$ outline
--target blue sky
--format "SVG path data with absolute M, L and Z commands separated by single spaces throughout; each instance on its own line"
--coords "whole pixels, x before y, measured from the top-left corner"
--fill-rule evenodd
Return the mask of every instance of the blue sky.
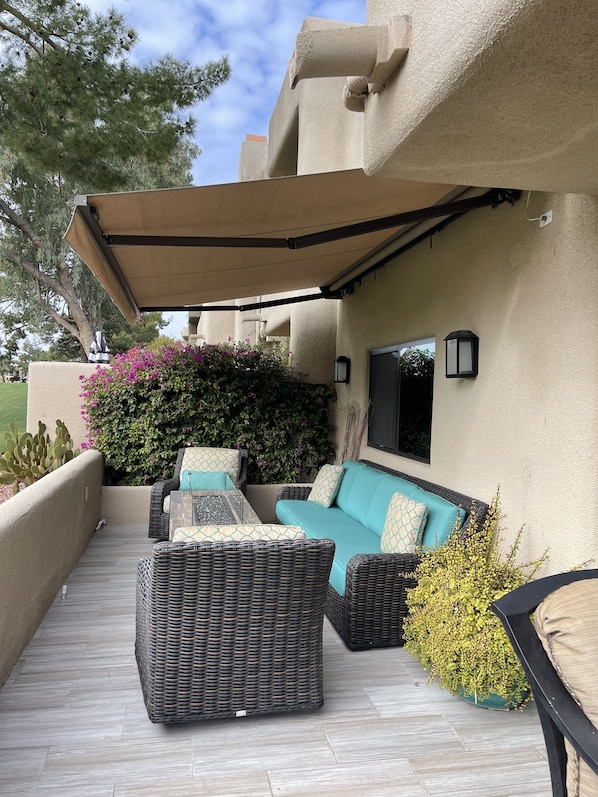
M 140 41 L 132 53 L 137 61 L 155 60 L 166 53 L 199 65 L 228 53 L 233 73 L 228 82 L 216 90 L 210 99 L 198 105 L 194 115 L 197 120 L 197 142 L 203 151 L 194 168 L 194 184 L 201 185 L 236 182 L 239 151 L 246 134 L 267 135 L 269 118 L 274 107 L 294 46 L 296 35 L 306 17 L 320 17 L 364 24 L 366 0 L 333 0 L 318 2 L 311 0 L 167 0 L 87 0 L 86 4 L 99 11 L 115 6 L 139 35 Z
M 194 113 L 197 123 L 197 142 L 203 152 L 194 166 L 194 184 L 199 185 L 236 182 L 240 148 L 246 134 L 267 135 L 269 119 L 277 99 L 295 43 L 295 38 L 306 16 L 364 24 L 366 0 L 250 0 L 114 0 L 87 0 L 86 4 L 100 12 L 114 6 L 138 33 L 140 41 L 133 51 L 133 57 L 140 62 L 154 61 L 168 53 L 179 59 L 201 65 L 224 54 L 229 56 L 233 73 L 228 82 L 216 90 L 208 100 L 198 105 Z M 173 313 L 165 333 L 178 339 L 186 320 L 186 313 Z

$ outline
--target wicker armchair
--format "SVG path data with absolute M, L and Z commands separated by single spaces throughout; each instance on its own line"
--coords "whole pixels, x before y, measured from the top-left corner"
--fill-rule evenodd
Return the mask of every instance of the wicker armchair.
M 201 450 L 193 447 L 179 448 L 173 477 L 167 480 L 157 482 L 152 486 L 150 498 L 150 507 L 148 537 L 167 541 L 169 537 L 169 513 L 164 510 L 164 501 L 171 492 L 179 489 L 181 472 L 185 467 L 185 462 L 194 451 Z M 247 479 L 248 453 L 247 449 L 239 449 L 239 468 L 237 477 L 233 480 L 237 488 L 245 492 Z M 215 454 L 219 451 L 228 452 L 237 450 L 231 449 L 214 449 Z
M 347 565 L 345 595 L 339 594 L 332 585 L 328 584 L 325 612 L 332 625 L 350 650 L 403 645 L 403 620 L 407 613 L 406 597 L 408 590 L 415 585 L 413 574 L 420 559 L 418 554 L 364 553 L 353 556 Z M 408 480 L 462 507 L 466 512 L 462 532 L 466 533 L 473 518 L 482 524 L 488 509 L 487 504 L 452 490 L 367 460 L 360 460 L 371 467 Z M 276 499 L 307 500 L 311 487 L 291 485 L 280 489 Z
M 135 648 L 143 695 L 151 722 L 175 723 L 214 718 L 234 717 L 319 708 L 323 703 L 322 632 L 326 589 L 335 546 L 331 540 L 284 540 L 233 542 L 157 543 L 151 555 L 139 561 L 137 583 L 136 639 Z
M 597 794 L 598 786 L 598 729 L 584 711 L 581 704 L 596 718 L 595 654 L 596 648 L 596 590 L 591 588 L 588 580 L 598 579 L 598 569 L 568 572 L 532 581 L 497 600 L 492 607 L 504 626 L 525 671 L 536 703 L 545 741 L 554 797 Z M 583 592 L 583 610 L 575 611 L 570 589 L 554 595 L 550 609 L 544 610 L 549 622 L 551 656 L 549 657 L 537 633 L 530 616 L 543 601 L 562 587 L 567 587 L 578 581 L 588 582 Z M 561 614 L 557 606 L 568 601 Z M 558 672 L 551 661 L 551 657 L 558 663 Z

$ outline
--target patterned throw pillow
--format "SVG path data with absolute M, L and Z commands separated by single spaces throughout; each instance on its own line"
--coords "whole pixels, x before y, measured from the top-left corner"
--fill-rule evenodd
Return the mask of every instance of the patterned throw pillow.
M 330 507 L 334 500 L 338 491 L 344 472 L 343 466 L 337 465 L 325 464 L 320 469 L 314 482 L 310 493 L 307 500 L 317 503 L 325 507 Z
M 181 470 L 186 469 L 192 471 L 206 471 L 210 472 L 221 471 L 227 472 L 234 481 L 238 478 L 240 465 L 240 454 L 237 449 L 202 447 L 189 447 L 184 451 Z
M 380 543 L 381 551 L 385 553 L 415 553 L 417 548 L 420 543 L 427 518 L 427 507 L 424 503 L 420 503 L 398 492 L 393 494 L 389 505 Z
M 305 531 L 299 526 L 289 526 L 273 524 L 255 524 L 251 525 L 242 525 L 200 526 L 182 527 L 175 529 L 171 541 L 188 542 L 211 542 L 231 540 L 233 541 L 291 539 L 305 539 Z

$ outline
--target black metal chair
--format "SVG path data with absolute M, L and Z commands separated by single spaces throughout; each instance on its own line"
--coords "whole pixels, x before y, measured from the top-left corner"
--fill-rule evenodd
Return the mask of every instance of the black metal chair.
M 546 745 L 552 785 L 553 797 L 571 797 L 567 790 L 567 761 L 566 740 L 591 769 L 598 774 L 598 730 L 569 692 L 547 654 L 536 632 L 530 616 L 547 596 L 559 588 L 577 581 L 598 578 L 598 569 L 574 571 L 546 577 L 529 583 L 502 597 L 493 604 L 492 609 L 502 622 L 526 673 L 535 699 Z
M 164 510 L 164 501 L 171 492 L 179 489 L 181 472 L 186 467 L 185 461 L 193 452 L 201 449 L 195 447 L 179 448 L 173 476 L 169 479 L 156 482 L 151 488 L 148 536 L 156 539 L 169 540 L 169 513 Z M 236 487 L 244 493 L 246 489 L 248 462 L 248 451 L 244 449 L 238 449 L 239 459 L 238 474 L 232 479 Z M 224 452 L 232 451 L 236 453 L 236 449 L 214 449 L 214 453 L 220 450 Z
M 155 723 L 177 723 L 214 718 L 234 717 L 319 708 L 323 703 L 323 622 L 327 583 L 334 553 L 332 540 L 298 540 L 286 539 L 189 543 L 163 542 L 154 545 L 151 555 L 138 562 L 135 652 L 148 716 Z

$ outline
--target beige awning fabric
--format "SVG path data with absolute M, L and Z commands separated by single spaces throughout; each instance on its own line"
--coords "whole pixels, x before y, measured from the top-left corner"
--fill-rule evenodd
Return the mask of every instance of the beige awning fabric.
M 312 234 L 426 208 L 451 200 L 465 189 L 451 185 L 411 182 L 366 176 L 360 169 L 221 185 L 80 196 L 65 239 L 99 279 L 126 318 L 133 324 L 143 309 L 181 309 L 216 302 L 333 285 L 367 261 L 412 223 L 370 230 L 338 240 L 311 240 Z

